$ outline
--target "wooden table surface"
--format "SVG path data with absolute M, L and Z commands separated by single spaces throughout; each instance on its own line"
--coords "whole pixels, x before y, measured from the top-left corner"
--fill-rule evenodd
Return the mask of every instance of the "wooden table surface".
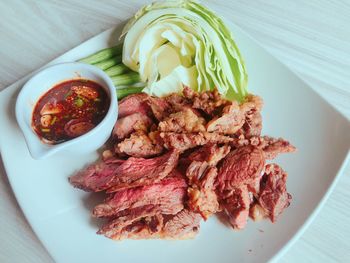
M 216 1 L 203 1 L 227 19 L 232 20 L 257 40 L 275 56 L 297 73 L 332 104 L 349 118 L 350 114 L 350 0 L 312 0 L 228 1 L 224 0 Z M 1 0 L 0 8 L 0 90 L 80 43 L 113 26 L 132 14 L 147 1 L 130 0 L 126 1 L 85 1 L 75 0 L 67 1 Z M 283 257 L 279 262 L 350 262 L 350 165 L 348 165 L 333 193 L 315 220 L 302 236 Z M 2 163 L 0 167 L 0 262 L 5 263 L 15 262 L 28 263 L 48 263 L 53 261 L 32 231 L 18 205 L 9 184 Z

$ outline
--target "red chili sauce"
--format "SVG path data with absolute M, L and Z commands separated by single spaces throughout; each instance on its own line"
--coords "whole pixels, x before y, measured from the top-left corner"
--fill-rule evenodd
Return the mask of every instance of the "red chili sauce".
M 33 112 L 32 121 L 32 127 L 41 139 L 45 142 L 51 144 L 58 144 L 72 139 L 86 133 L 100 123 L 107 113 L 110 103 L 109 97 L 104 89 L 98 84 L 92 81 L 84 79 L 77 79 L 63 82 L 56 85 L 43 95 L 36 104 Z

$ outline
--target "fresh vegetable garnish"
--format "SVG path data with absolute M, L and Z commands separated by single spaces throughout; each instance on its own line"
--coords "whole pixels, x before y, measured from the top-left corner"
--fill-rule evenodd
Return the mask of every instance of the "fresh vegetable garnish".
M 118 99 L 121 99 L 126 96 L 135 93 L 141 93 L 146 84 L 140 82 L 140 77 L 139 73 L 131 71 L 128 67 L 121 63 L 122 57 L 121 58 L 122 48 L 121 50 L 122 45 L 120 44 L 117 46 L 113 47 L 102 50 L 90 56 L 80 60 L 80 62 L 88 63 L 98 67 L 106 72 L 106 74 L 110 76 L 117 90 Z M 68 92 L 66 97 L 68 97 L 72 94 Z M 118 90 L 122 89 L 122 91 Z
M 122 53 L 123 46 L 124 45 L 120 44 L 113 47 L 104 49 L 99 51 L 98 52 L 91 55 L 80 60 L 78 61 L 83 63 L 92 64 L 98 63 L 100 62 L 111 58 Z
M 84 105 L 84 101 L 80 98 L 76 98 L 75 103 L 74 101 L 75 105 L 75 106 L 80 107 L 82 107 Z
M 130 88 L 129 94 L 143 91 L 151 95 L 162 96 L 175 92 L 180 93 L 185 85 L 196 91 L 207 91 L 217 88 L 220 94 L 227 99 L 232 100 L 243 101 L 247 93 L 247 74 L 243 59 L 231 33 L 220 18 L 203 6 L 193 1 L 180 0 L 180 1 L 157 2 L 147 6 L 138 11 L 125 27 L 121 37 L 125 36 L 124 43 L 113 47 L 104 49 L 79 61 L 94 65 L 105 71 L 111 78 L 118 91 L 123 88 L 124 92 L 117 92 L 119 100 L 119 94 L 126 94 L 126 90 Z M 147 85 L 143 90 L 139 87 L 143 85 Z
M 118 86 L 122 86 L 135 84 L 136 83 L 140 81 L 140 77 L 138 73 L 136 72 L 132 72 L 125 74 L 111 77 L 112 80 L 114 85 L 118 88 Z
M 121 64 L 116 65 L 111 67 L 104 71 L 111 77 L 116 76 L 117 76 L 127 72 L 131 70 L 130 69 L 121 63 Z
M 212 12 L 198 3 L 190 1 L 168 1 L 166 2 L 157 2 L 143 7 L 128 23 L 122 32 L 125 36 L 123 52 L 123 63 L 131 69 L 138 72 L 142 81 L 147 82 L 147 86 L 143 91 L 149 94 L 157 96 L 163 96 L 173 92 L 181 92 L 184 85 L 188 86 L 197 91 L 207 91 L 216 88 L 225 97 L 231 100 L 242 101 L 247 94 L 247 74 L 243 60 L 231 33 L 220 18 Z
M 100 69 L 105 70 L 111 68 L 111 67 L 120 63 L 121 63 L 122 59 L 123 58 L 119 55 L 114 57 L 113 57 L 94 64 L 93 65 L 100 68 Z
M 51 121 L 50 125 L 54 125 L 55 121 L 56 123 L 57 117 L 58 116 L 54 116 Z
M 86 99 L 84 100 L 90 99 L 94 99 L 98 98 L 99 95 L 97 90 L 95 88 L 84 85 L 79 85 L 75 86 L 72 86 L 71 89 L 75 93 L 77 94 L 77 97 L 83 100 Z

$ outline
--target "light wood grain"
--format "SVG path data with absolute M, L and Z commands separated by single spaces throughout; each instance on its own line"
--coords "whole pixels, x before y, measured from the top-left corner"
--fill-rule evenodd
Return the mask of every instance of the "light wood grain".
M 312 0 L 230 1 L 205 1 L 205 3 L 228 20 L 232 20 L 257 40 L 268 50 L 296 72 L 333 105 L 349 118 L 350 112 L 350 1 Z M 44 1 L 22 0 L 8 1 L 0 1 L 0 90 L 61 54 L 89 38 L 120 22 L 122 18 L 132 14 L 147 1 L 134 1 L 82 1 L 76 0 L 68 1 Z M 349 210 L 350 196 L 350 164 L 345 170 L 341 179 L 325 206 L 315 220 L 303 235 L 283 257 L 279 262 L 350 262 L 350 214 Z M 3 167 L 1 167 L 0 188 L 0 262 L 45 263 L 53 262 L 31 230 L 17 204 L 7 180 Z

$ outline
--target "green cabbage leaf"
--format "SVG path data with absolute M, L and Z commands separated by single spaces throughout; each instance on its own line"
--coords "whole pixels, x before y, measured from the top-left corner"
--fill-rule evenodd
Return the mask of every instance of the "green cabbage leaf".
M 164 96 L 174 92 L 181 92 L 184 86 L 188 86 L 196 91 L 208 91 L 217 88 L 220 94 L 231 100 L 242 101 L 247 94 L 247 73 L 243 59 L 230 31 L 219 17 L 205 7 L 194 1 L 176 1 L 156 2 L 146 6 L 139 10 L 123 29 L 122 37 L 125 35 L 123 53 L 123 63 L 133 70 L 139 72 L 141 80 L 148 84 L 143 91 L 151 95 Z

